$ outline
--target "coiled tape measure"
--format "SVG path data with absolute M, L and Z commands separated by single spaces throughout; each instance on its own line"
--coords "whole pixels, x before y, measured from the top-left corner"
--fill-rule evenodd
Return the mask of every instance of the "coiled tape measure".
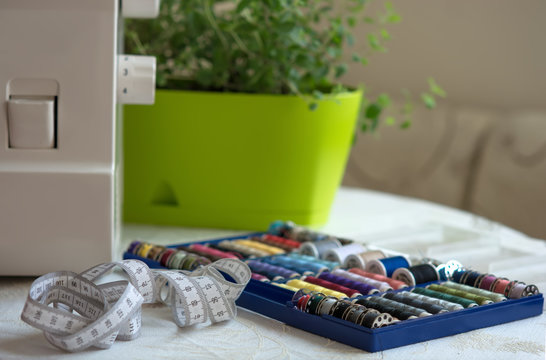
M 141 325 L 141 304 L 159 301 L 171 307 L 175 323 L 181 327 L 209 321 L 213 323 L 227 320 L 237 315 L 235 302 L 252 276 L 249 267 L 237 259 L 222 259 L 190 273 L 181 271 L 161 270 L 152 270 L 144 263 L 138 260 L 126 260 L 98 265 L 79 274 L 67 271 L 56 272 L 44 275 L 33 282 L 20 318 L 30 325 L 43 331 L 47 340 L 54 345 L 67 351 L 75 352 L 94 346 L 100 348 L 108 348 L 117 340 L 131 340 L 139 336 Z M 94 282 L 117 267 L 121 268 L 129 279 L 97 285 Z M 220 271 L 230 276 L 234 282 L 227 281 Z

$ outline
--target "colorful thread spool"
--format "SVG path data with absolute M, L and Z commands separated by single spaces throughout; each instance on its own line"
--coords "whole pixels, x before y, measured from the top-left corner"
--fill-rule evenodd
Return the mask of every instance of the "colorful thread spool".
M 275 257 L 265 258 L 261 260 L 270 264 L 284 267 L 290 269 L 299 273 L 303 275 L 311 275 L 320 273 L 329 269 L 325 266 L 317 263 L 303 261 L 296 259 L 284 256 L 279 256 Z
M 343 293 L 339 292 L 326 288 L 313 284 L 301 280 L 293 279 L 289 280 L 286 284 L 293 287 L 300 289 L 307 289 L 313 291 L 319 292 L 329 296 L 332 296 L 338 298 L 344 298 L 347 296 Z
M 271 255 L 267 252 L 233 242 L 232 241 L 225 240 L 217 244 L 223 249 L 228 250 L 232 250 L 238 252 L 242 254 L 246 257 L 263 257 Z
M 269 282 L 270 280 L 270 279 L 263 275 L 258 273 L 252 272 L 251 274 L 251 278 L 258 281 L 265 282 Z
M 388 277 L 392 277 L 393 272 L 397 269 L 402 268 L 407 268 L 410 266 L 409 262 L 405 257 L 401 256 L 396 256 L 392 257 L 387 258 L 370 260 L 370 261 L 366 263 L 366 271 L 382 275 Z
M 260 240 L 265 242 L 279 247 L 283 247 L 283 246 L 287 248 L 287 252 L 292 250 L 297 249 L 301 246 L 301 243 L 293 240 L 273 235 L 269 234 L 264 234 L 260 239 Z
M 332 274 L 346 278 L 354 281 L 359 282 L 370 285 L 376 288 L 381 292 L 389 291 L 393 288 L 387 283 L 376 280 L 358 275 L 357 274 L 340 269 L 337 269 L 332 272 Z
M 385 298 L 401 303 L 412 306 L 416 308 L 423 309 L 429 313 L 434 314 L 449 312 L 445 308 L 439 305 L 425 302 L 421 300 L 403 296 L 402 294 L 393 292 L 388 292 L 381 295 Z
M 304 276 L 301 280 L 317 285 L 339 292 L 344 293 L 348 297 L 352 297 L 361 296 L 362 294 L 357 290 L 346 287 L 330 281 L 328 281 L 322 278 L 318 278 L 311 276 Z
M 459 304 L 466 308 L 479 306 L 475 301 L 474 301 L 456 296 L 450 295 L 445 293 L 423 288 L 417 287 L 411 291 L 419 294 L 437 298 L 451 302 Z
M 341 265 L 338 263 L 320 259 L 312 257 L 313 256 L 304 255 L 296 253 L 290 253 L 289 252 L 288 257 L 308 262 L 321 264 L 327 267 L 330 271 L 339 267 Z
M 402 281 L 410 286 L 413 286 L 434 281 L 438 281 L 440 277 L 434 265 L 426 263 L 428 264 L 423 264 L 412 266 L 408 268 L 398 268 L 393 272 L 392 277 L 396 280 Z
M 261 243 L 256 241 L 245 239 L 241 239 L 237 240 L 233 240 L 234 243 L 238 244 L 266 252 L 269 255 L 273 255 L 284 254 L 285 252 L 283 249 L 273 246 Z
M 463 306 L 457 303 L 450 302 L 442 299 L 431 297 L 424 295 L 408 291 L 403 291 L 396 294 L 401 296 L 421 301 L 428 304 L 431 304 L 440 306 L 448 311 L 454 311 L 463 310 L 464 308 Z M 385 293 L 388 294 L 390 293 Z
M 386 256 L 382 251 L 378 250 L 371 250 L 373 251 L 368 251 L 355 254 L 351 254 L 346 257 L 344 264 L 345 267 L 350 268 L 356 268 L 365 269 L 366 263 L 372 260 L 385 258 Z
M 300 276 L 300 274 L 292 270 L 255 260 L 250 260 L 246 262 L 253 272 L 260 274 L 267 277 L 268 279 L 273 280 L 286 279 Z
M 361 244 L 353 243 L 348 245 L 342 246 L 338 248 L 331 248 L 325 252 L 323 258 L 328 261 L 340 263 L 340 264 L 344 263 L 347 257 L 352 254 L 361 253 L 366 250 Z
M 458 269 L 453 276 L 453 281 L 458 283 L 491 291 L 495 293 L 501 294 L 511 299 L 517 299 L 522 297 L 535 295 L 539 293 L 538 288 L 534 285 L 526 285 L 525 283 L 517 281 L 511 281 L 507 279 L 495 277 L 494 275 L 488 274 L 481 274 L 475 271 L 462 269 Z
M 388 284 L 394 289 L 399 289 L 408 287 L 408 285 L 402 281 L 393 279 L 382 275 L 369 272 L 363 270 L 359 268 L 352 268 L 348 270 L 348 271 L 355 274 L 368 278 L 380 281 Z
M 322 272 L 318 277 L 325 280 L 344 286 L 348 288 L 356 290 L 364 295 L 374 294 L 379 292 L 379 289 L 371 285 L 346 278 L 327 272 Z
M 508 300 L 504 295 L 496 293 L 486 290 L 469 286 L 467 285 L 457 283 L 449 281 L 442 284 L 443 286 L 457 290 L 461 290 L 470 293 L 488 298 L 494 302 L 500 302 Z
M 243 260 L 245 257 L 245 255 L 236 251 L 232 250 L 228 250 L 220 247 L 218 244 L 213 243 L 209 243 L 205 245 L 211 249 L 215 249 L 234 256 L 240 260 Z
M 444 293 L 462 298 L 465 298 L 475 302 L 481 305 L 485 305 L 493 303 L 493 301 L 487 297 L 481 296 L 464 291 L 451 288 L 436 284 L 432 284 L 426 287 L 428 289 Z

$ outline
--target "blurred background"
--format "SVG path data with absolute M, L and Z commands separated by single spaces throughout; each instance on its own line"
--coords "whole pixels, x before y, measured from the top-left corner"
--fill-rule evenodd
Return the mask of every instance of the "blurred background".
M 343 184 L 421 198 L 476 213 L 514 228 L 534 237 L 546 239 L 546 39 L 546 2 L 542 0 L 513 1 L 509 0 L 483 1 L 416 0 L 408 1 L 391 1 L 403 20 L 389 28 L 392 38 L 387 44 L 388 56 L 376 53 L 366 67 L 353 66 L 345 76 L 344 83 L 356 85 L 364 81 L 368 89 L 375 93 L 387 91 L 400 94 L 399 102 L 403 102 L 402 88 L 409 89 L 416 99 L 426 87 L 426 80 L 430 75 L 446 90 L 448 98 L 440 101 L 436 110 L 429 111 L 416 107 L 411 128 L 402 132 L 397 126 L 381 126 L 376 134 L 360 134 L 350 156 Z M 382 7 L 382 2 L 378 1 L 369 8 L 372 12 Z M 357 47 L 366 41 L 364 36 L 357 39 Z

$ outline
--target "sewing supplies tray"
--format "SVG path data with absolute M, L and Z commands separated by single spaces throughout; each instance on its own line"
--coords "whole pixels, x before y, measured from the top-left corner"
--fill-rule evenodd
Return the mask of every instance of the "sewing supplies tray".
M 294 292 L 262 281 L 251 279 L 236 303 L 239 306 L 282 322 L 294 327 L 370 352 L 375 352 L 462 333 L 482 328 L 524 319 L 542 314 L 544 301 L 543 294 L 539 294 L 470 308 L 413 319 L 404 320 L 387 326 L 373 329 L 328 315 L 313 315 L 296 309 L 292 302 Z M 250 234 L 167 246 L 173 248 L 195 244 L 216 244 L 226 240 L 244 239 L 265 234 L 266 233 L 254 233 Z M 165 268 L 158 262 L 126 251 L 123 255 L 124 259 L 137 259 L 142 261 L 152 268 Z M 393 290 L 397 292 L 410 289 Z M 420 284 L 419 287 L 429 284 Z

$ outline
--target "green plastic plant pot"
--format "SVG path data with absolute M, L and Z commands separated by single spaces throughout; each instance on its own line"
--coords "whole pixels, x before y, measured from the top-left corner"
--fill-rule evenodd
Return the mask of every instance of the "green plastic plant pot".
M 165 225 L 263 230 L 274 220 L 291 220 L 299 224 L 313 226 L 325 223 L 343 174 L 351 145 L 362 96 L 360 91 L 343 93 L 321 102 L 315 111 L 309 110 L 307 102 L 300 97 L 285 95 L 265 95 L 157 90 L 155 106 L 124 106 L 124 196 L 123 213 L 125 222 Z

